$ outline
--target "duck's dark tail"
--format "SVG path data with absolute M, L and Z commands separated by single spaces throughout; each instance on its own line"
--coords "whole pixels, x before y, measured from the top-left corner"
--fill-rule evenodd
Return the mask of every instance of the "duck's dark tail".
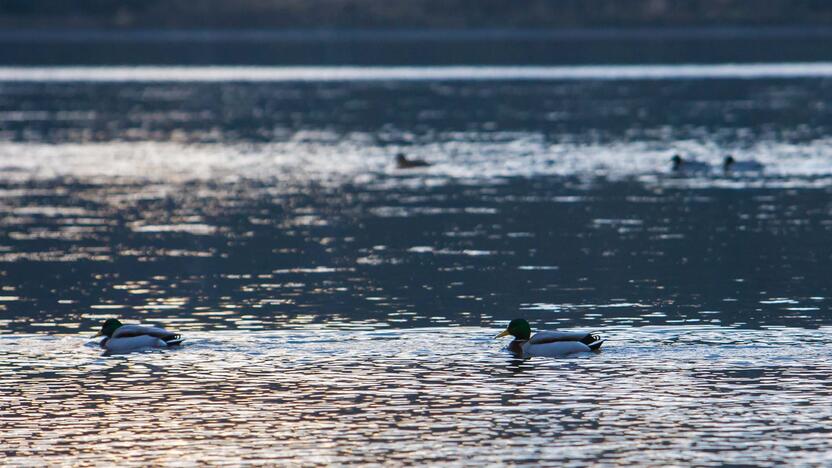
M 597 341 L 587 345 L 590 349 L 594 351 L 598 350 L 605 341 L 606 340 L 599 340 Z
M 580 341 L 586 345 L 592 350 L 594 351 L 599 349 L 605 340 L 601 339 L 600 335 L 593 334 L 589 334 Z

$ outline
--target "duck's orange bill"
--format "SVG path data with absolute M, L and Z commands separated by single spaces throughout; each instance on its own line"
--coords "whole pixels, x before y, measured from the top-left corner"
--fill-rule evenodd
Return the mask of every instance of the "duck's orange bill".
M 500 338 L 506 336 L 510 334 L 509 330 L 507 329 L 496 336 L 495 339 L 498 338 Z

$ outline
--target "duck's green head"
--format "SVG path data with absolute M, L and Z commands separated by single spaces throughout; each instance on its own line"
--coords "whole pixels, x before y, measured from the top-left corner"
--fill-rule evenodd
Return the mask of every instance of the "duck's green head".
M 96 336 L 103 336 L 112 337 L 113 333 L 120 327 L 123 325 L 119 320 L 115 319 L 107 319 L 103 324 L 101 329 Z
M 671 159 L 672 165 L 672 169 L 674 170 L 678 170 L 681 166 L 683 162 L 682 158 L 679 154 L 675 154 Z
M 727 170 L 728 168 L 729 170 L 730 166 L 736 162 L 732 155 L 726 155 L 723 161 L 723 168 Z
M 514 319 L 509 324 L 506 330 L 499 334 L 494 338 L 499 338 L 505 336 L 510 335 L 519 340 L 528 340 L 531 335 L 531 329 L 529 323 L 524 319 Z

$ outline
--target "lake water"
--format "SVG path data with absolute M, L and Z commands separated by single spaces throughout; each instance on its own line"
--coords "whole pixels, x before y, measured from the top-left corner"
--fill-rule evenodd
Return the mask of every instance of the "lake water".
M 748 68 L 719 66 L 496 67 L 461 72 L 435 66 L 408 71 L 393 67 L 297 68 L 232 68 L 1 68 L 0 92 L 0 439 L 5 463 L 13 465 L 74 464 L 163 465 L 257 462 L 304 464 L 378 463 L 619 465 L 829 464 L 832 409 L 829 261 L 832 257 L 832 65 L 825 62 L 802 65 L 769 63 Z M 602 352 L 561 359 L 514 359 L 493 336 L 520 315 L 535 327 L 592 330 L 608 338 Z M 180 349 L 104 357 L 91 337 L 107 317 L 170 327 L 188 338 Z M 766 165 L 763 174 L 723 173 L 719 166 L 725 154 Z M 669 159 L 675 153 L 713 165 L 708 173 L 672 174 Z M 391 161 L 398 151 L 434 164 L 425 170 L 399 171 Z

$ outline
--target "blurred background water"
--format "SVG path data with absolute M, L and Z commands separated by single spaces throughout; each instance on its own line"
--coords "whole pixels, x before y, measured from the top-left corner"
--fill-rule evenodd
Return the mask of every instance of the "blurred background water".
M 276 78 L 248 81 L 243 70 L 221 66 L 203 70 L 232 76 L 206 82 L 160 66 L 126 82 L 100 76 L 136 70 L 104 67 L 61 78 L 68 68 L 44 69 L 39 78 L 4 51 L 0 87 L 0 436 L 6 464 L 116 463 L 122 465 L 264 462 L 295 464 L 395 463 L 646 464 L 824 464 L 830 462 L 830 261 L 832 257 L 831 74 L 821 62 L 803 67 L 812 73 L 710 76 L 708 71 L 651 79 L 655 66 L 630 64 L 637 76 L 617 80 L 614 67 L 595 78 L 522 77 L 512 68 L 498 68 L 469 81 L 430 66 L 419 70 L 440 75 L 421 79 L 381 78 L 390 62 L 353 70 L 351 79 L 331 80 L 332 69 L 312 69 L 303 80 L 282 77 L 296 68 L 268 68 Z M 563 359 L 514 360 L 493 337 L 512 317 L 526 316 L 535 327 L 594 330 L 609 338 L 602 353 Z M 181 349 L 104 358 L 91 336 L 108 317 L 170 327 L 188 338 Z M 723 173 L 720 165 L 726 154 L 766 165 L 762 173 Z M 675 153 L 713 165 L 706 173 L 676 174 L 669 167 Z M 432 162 L 431 168 L 397 171 L 392 157 L 399 152 Z

